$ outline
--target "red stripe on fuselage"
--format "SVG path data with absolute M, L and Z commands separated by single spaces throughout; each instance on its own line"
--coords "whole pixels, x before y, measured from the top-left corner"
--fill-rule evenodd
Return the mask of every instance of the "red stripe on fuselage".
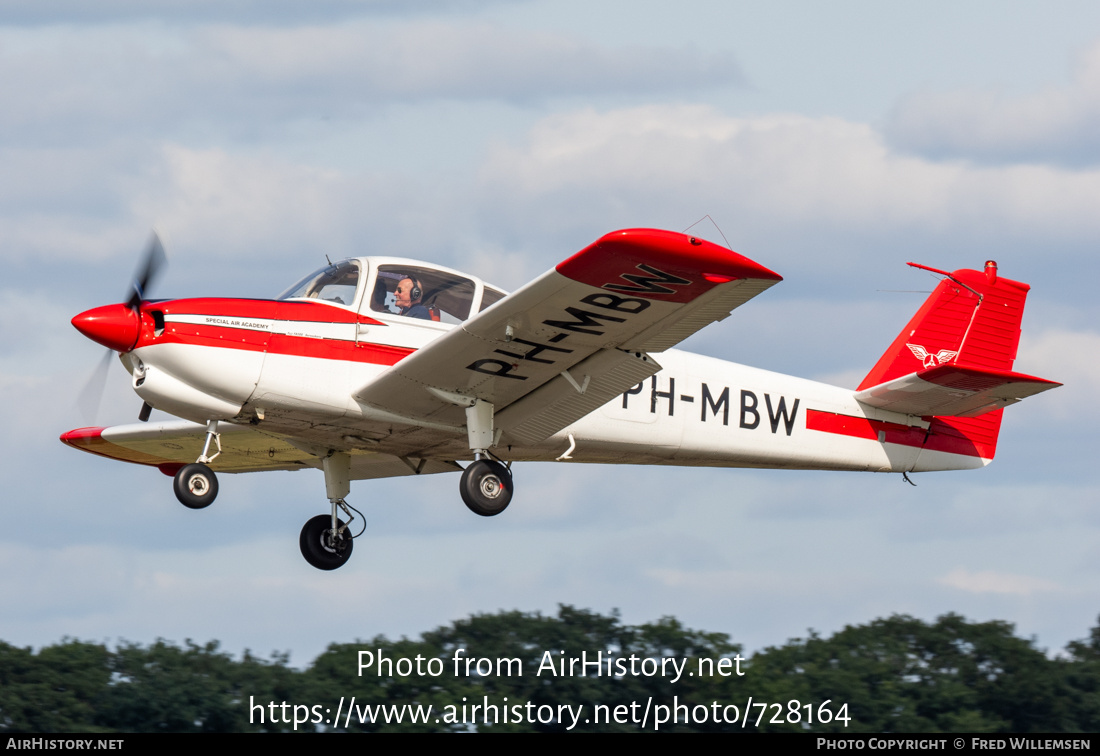
M 415 350 L 410 348 L 345 340 L 294 336 L 220 326 L 206 326 L 172 323 L 167 326 L 163 335 L 139 344 L 138 347 L 169 343 L 264 352 L 321 359 L 340 360 L 385 365 L 393 365 Z
M 195 315 L 317 322 L 346 323 L 358 323 L 374 325 L 386 325 L 379 321 L 335 304 L 320 300 L 312 302 L 250 299 L 208 298 L 193 298 L 143 303 L 142 310 L 158 310 L 167 315 Z
M 879 432 L 884 434 L 882 442 L 896 444 L 961 455 L 992 459 L 995 452 L 996 438 L 990 439 L 986 437 L 976 438 L 970 431 L 968 418 L 933 418 L 927 431 L 922 428 L 888 422 L 809 409 L 806 414 L 806 429 L 863 439 L 879 441 Z
M 271 353 L 314 358 L 351 361 L 392 366 L 415 350 L 408 348 L 377 344 L 327 339 L 319 339 L 273 334 L 266 350 Z
M 248 319 L 287 322 L 327 323 L 352 326 L 360 324 L 386 327 L 385 323 L 340 307 L 320 302 L 289 302 L 285 301 L 205 298 L 143 303 L 141 333 L 135 348 L 164 344 L 180 344 L 263 352 L 313 358 L 350 361 L 392 366 L 415 349 L 350 340 L 280 334 L 261 329 L 241 328 L 215 322 L 203 324 L 184 323 L 171 319 L 183 316 L 198 316 L 212 319 Z M 160 311 L 168 321 L 161 335 L 157 336 L 152 311 Z
M 806 415 L 806 429 L 865 439 L 878 441 L 880 432 L 884 434 L 884 442 L 918 447 L 923 445 L 926 433 L 923 429 L 894 423 L 809 409 Z

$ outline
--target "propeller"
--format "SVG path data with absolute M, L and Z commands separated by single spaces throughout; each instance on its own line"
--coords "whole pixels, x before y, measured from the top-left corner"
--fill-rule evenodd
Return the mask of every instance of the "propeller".
M 129 296 L 125 305 L 132 310 L 137 309 L 159 273 L 167 265 L 167 258 L 163 244 L 158 233 L 154 229 L 149 243 L 133 279 Z
M 136 338 L 140 305 L 147 295 L 156 279 L 167 264 L 167 257 L 163 243 L 155 229 L 136 269 L 124 305 L 111 305 L 87 311 L 73 318 L 73 325 L 89 338 L 107 346 L 107 351 L 78 395 L 78 406 L 86 421 L 94 423 L 104 394 L 112 353 L 126 351 L 127 342 L 131 347 Z M 143 422 L 148 420 L 151 407 L 144 402 L 138 418 Z
M 77 404 L 84 422 L 91 425 L 95 423 L 105 390 L 107 377 L 113 352 L 108 349 L 100 360 L 97 366 L 85 383 L 77 398 Z

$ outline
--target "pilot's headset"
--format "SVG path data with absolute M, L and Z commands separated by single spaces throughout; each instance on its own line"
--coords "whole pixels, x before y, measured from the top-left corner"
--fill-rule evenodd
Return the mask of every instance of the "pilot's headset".
M 410 303 L 418 303 L 422 301 L 423 294 L 419 280 L 413 274 L 408 276 L 412 283 L 412 288 L 410 291 Z

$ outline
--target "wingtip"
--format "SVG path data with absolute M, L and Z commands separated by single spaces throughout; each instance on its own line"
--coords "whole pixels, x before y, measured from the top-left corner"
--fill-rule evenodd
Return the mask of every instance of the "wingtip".
M 92 427 L 83 427 L 71 430 L 61 434 L 59 440 L 67 445 L 75 447 L 85 446 L 101 438 L 102 432 L 107 428 L 98 426 Z

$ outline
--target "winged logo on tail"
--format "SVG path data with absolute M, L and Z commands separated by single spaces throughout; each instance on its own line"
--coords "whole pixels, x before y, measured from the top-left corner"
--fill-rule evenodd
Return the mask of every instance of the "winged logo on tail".
M 934 367 L 948 363 L 958 355 L 958 350 L 940 350 L 934 355 L 929 353 L 924 346 L 909 343 L 905 344 L 914 355 L 918 359 L 923 361 L 923 366 L 927 368 Z

